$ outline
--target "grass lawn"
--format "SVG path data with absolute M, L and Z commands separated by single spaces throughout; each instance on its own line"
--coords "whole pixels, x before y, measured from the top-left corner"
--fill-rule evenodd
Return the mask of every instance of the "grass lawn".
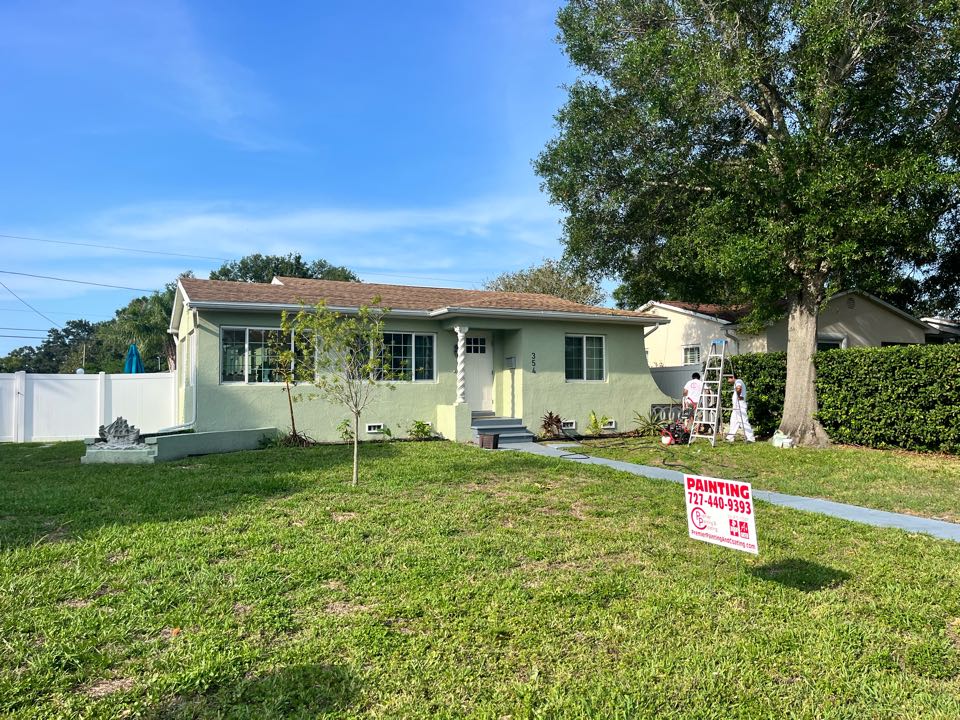
M 350 488 L 349 449 L 265 450 L 144 467 L 79 466 L 80 444 L 0 447 L 0 716 L 12 718 L 399 717 L 883 718 L 958 718 L 960 707 L 960 544 L 758 504 L 760 557 L 687 540 L 681 487 L 597 468 L 510 452 L 493 453 L 447 443 L 393 444 L 364 447 L 361 484 Z
M 592 455 L 723 478 L 748 480 L 757 488 L 826 499 L 878 509 L 930 517 L 960 524 L 960 457 L 836 446 L 823 450 L 796 448 L 785 450 L 775 448 L 765 441 L 747 445 L 740 439 L 732 445 L 720 440 L 714 449 L 705 441 L 699 440 L 692 445 L 662 446 L 657 439 L 602 439 L 585 441 L 585 452 Z

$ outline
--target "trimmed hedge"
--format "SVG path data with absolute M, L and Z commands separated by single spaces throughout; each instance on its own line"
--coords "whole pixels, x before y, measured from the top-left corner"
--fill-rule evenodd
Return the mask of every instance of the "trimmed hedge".
M 945 344 L 828 350 L 816 354 L 819 419 L 833 441 L 882 448 L 902 448 L 910 450 L 956 452 L 960 449 L 960 344 Z M 786 371 L 786 353 L 760 353 L 732 357 L 732 365 L 747 383 L 751 422 L 759 435 L 768 435 L 776 431 L 782 414 Z

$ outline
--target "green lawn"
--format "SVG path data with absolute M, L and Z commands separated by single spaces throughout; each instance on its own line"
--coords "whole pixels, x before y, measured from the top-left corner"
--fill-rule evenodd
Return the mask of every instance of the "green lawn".
M 349 449 L 267 450 L 136 468 L 79 466 L 80 444 L 0 447 L 0 717 L 164 718 L 365 716 L 768 718 L 958 718 L 960 709 L 960 544 L 857 525 L 762 504 L 757 507 L 759 558 L 687 540 L 682 487 L 564 461 L 437 443 L 365 446 L 360 487 L 349 487 Z
M 757 488 L 804 496 L 817 497 L 884 510 L 924 516 L 960 523 L 960 458 L 954 456 L 875 450 L 845 446 L 835 446 L 825 450 L 797 448 L 782 450 L 763 442 L 747 444 L 740 440 L 731 444 L 721 441 L 713 448 L 705 441 L 699 440 L 692 445 L 662 446 L 657 439 L 627 439 L 585 440 L 585 453 L 619 460 L 730 479 L 738 478 L 749 481 Z

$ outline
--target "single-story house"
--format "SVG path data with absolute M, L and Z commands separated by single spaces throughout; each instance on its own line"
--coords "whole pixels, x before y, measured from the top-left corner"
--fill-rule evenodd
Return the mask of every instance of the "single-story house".
M 769 325 L 756 334 L 745 333 L 738 324 L 748 312 L 750 307 L 693 303 L 669 300 L 661 302 L 651 301 L 638 308 L 642 312 L 653 313 L 670 319 L 670 324 L 653 326 L 647 333 L 646 344 L 649 364 L 653 367 L 664 367 L 701 364 L 712 338 L 724 338 L 731 341 L 728 346 L 733 353 L 785 351 L 787 346 L 787 322 L 785 318 Z M 857 291 L 844 291 L 832 296 L 818 317 L 818 349 L 911 344 L 924 344 L 932 330 L 929 325 L 898 308 L 868 293 Z
M 382 426 L 401 436 L 414 420 L 428 421 L 441 436 L 458 441 L 470 440 L 480 426 L 500 429 L 505 439 L 529 437 L 524 427 L 536 433 L 546 412 L 558 413 L 574 428 L 582 431 L 592 410 L 611 419 L 611 427 L 629 428 L 635 412 L 649 413 L 651 405 L 668 402 L 651 377 L 644 348 L 644 330 L 667 321 L 653 313 L 587 306 L 547 295 L 344 282 L 278 277 L 268 284 L 190 279 L 179 280 L 169 330 L 177 342 L 178 409 L 180 422 L 198 431 L 270 427 L 289 429 L 287 399 L 275 377 L 267 349 L 270 333 L 279 331 L 281 310 L 294 311 L 323 301 L 329 309 L 349 315 L 378 296 L 388 312 L 384 325 L 392 352 L 413 359 L 406 377 L 378 396 L 361 419 L 361 439 L 376 437 Z M 338 440 L 337 425 L 349 415 L 346 409 L 315 399 L 295 405 L 298 427 L 316 440 Z

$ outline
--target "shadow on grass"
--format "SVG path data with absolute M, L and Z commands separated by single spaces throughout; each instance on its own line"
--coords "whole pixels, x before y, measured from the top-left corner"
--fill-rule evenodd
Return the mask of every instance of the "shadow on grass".
M 220 513 L 258 501 L 292 495 L 317 482 L 343 481 L 343 488 L 349 487 L 352 458 L 349 446 L 322 446 L 308 449 L 284 448 L 187 458 L 153 465 L 81 465 L 78 461 L 84 450 L 82 443 L 59 443 L 51 445 L 26 445 L 0 444 L 0 467 L 4 467 L 0 506 L 0 550 L 71 541 L 107 525 L 128 525 L 183 520 Z M 361 471 L 366 457 L 381 459 L 396 452 L 387 444 L 362 448 Z
M 158 720 L 173 720 L 177 718 L 254 718 L 258 719 L 279 718 L 312 718 L 325 713 L 343 709 L 352 704 L 358 693 L 358 682 L 352 673 L 343 666 L 318 664 L 300 664 L 278 669 L 271 673 L 244 678 L 236 682 L 218 685 L 199 695 L 181 698 L 144 716 Z
M 830 588 L 837 587 L 850 578 L 849 573 L 798 558 L 789 558 L 780 561 L 756 567 L 751 570 L 752 574 L 760 579 L 774 582 L 804 592 L 810 592 Z

